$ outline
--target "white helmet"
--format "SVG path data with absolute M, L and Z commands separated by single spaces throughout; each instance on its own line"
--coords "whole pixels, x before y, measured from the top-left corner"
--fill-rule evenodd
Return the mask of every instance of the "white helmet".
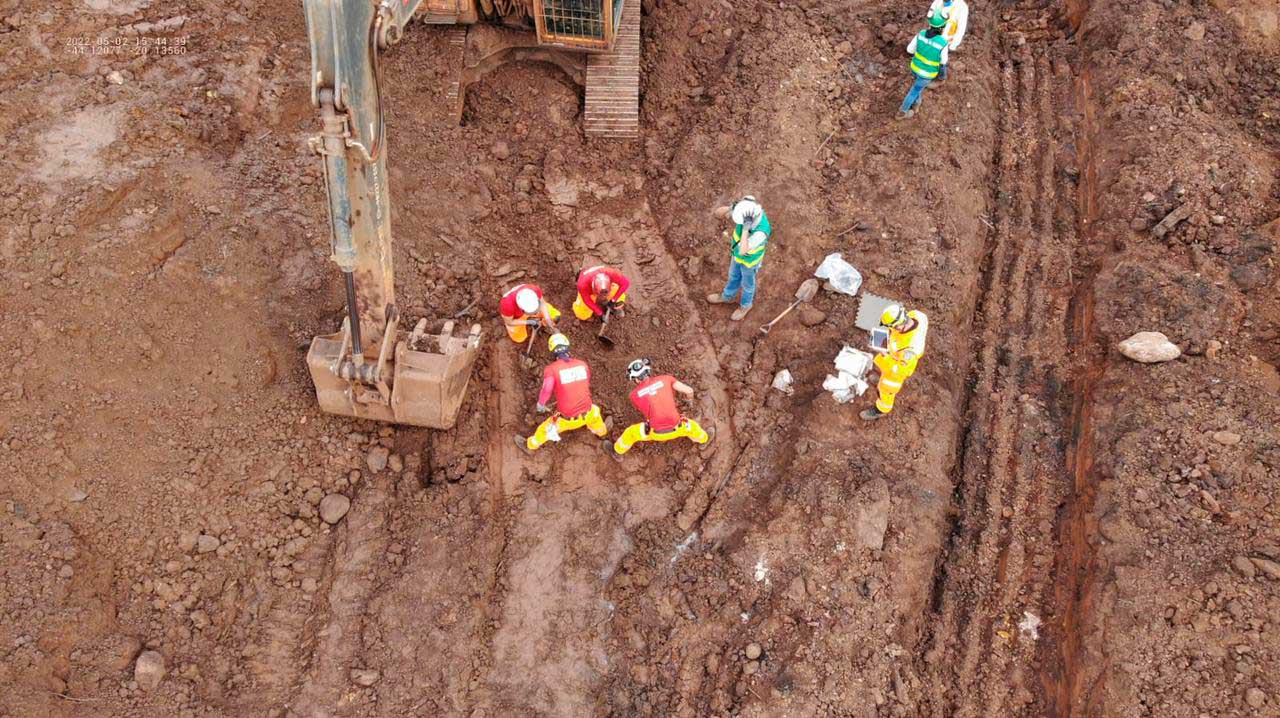
M 634 381 L 641 381 L 649 377 L 652 371 L 651 359 L 645 358 L 634 359 L 628 366 L 627 371 L 628 378 Z
M 758 221 L 761 216 L 763 211 L 761 206 L 752 195 L 746 195 L 734 205 L 731 212 L 731 218 L 735 224 L 744 224 L 753 225 Z
M 535 291 L 527 287 L 519 290 L 516 294 L 516 303 L 520 310 L 527 314 L 532 314 L 538 312 L 540 305 L 540 301 Z

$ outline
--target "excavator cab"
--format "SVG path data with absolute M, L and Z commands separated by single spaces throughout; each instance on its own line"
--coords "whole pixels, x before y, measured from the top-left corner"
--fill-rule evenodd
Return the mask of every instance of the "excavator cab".
M 607 50 L 613 47 L 621 19 L 624 0 L 533 0 L 533 14 L 538 40 L 542 44 L 586 51 Z

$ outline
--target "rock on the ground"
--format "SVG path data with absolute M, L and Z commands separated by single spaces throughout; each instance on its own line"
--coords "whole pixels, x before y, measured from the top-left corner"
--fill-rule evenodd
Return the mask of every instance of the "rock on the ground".
M 1256 709 L 1260 709 L 1266 703 L 1267 697 L 1263 691 L 1255 687 L 1246 690 L 1245 699 L 1249 706 Z
M 322 519 L 329 524 L 335 524 L 339 521 L 348 513 L 351 504 L 349 498 L 342 494 L 330 494 L 321 501 L 319 507 L 319 512 Z
M 511 149 L 507 142 L 498 139 L 491 147 L 491 151 L 496 160 L 505 160 L 509 158 L 511 154 Z
M 165 658 L 159 651 L 149 650 L 143 652 L 139 655 L 135 664 L 134 679 L 142 690 L 150 692 L 159 686 L 166 673 Z
M 375 684 L 380 678 L 380 674 L 378 671 L 369 669 L 352 669 L 350 674 L 352 681 L 361 686 L 369 687 Z
M 206 534 L 198 535 L 196 548 L 199 553 L 203 554 L 215 551 L 219 548 L 220 542 L 217 537 Z
M 1256 574 L 1257 570 L 1252 561 L 1248 558 L 1242 555 L 1238 555 L 1232 561 L 1232 565 L 1240 574 L 1246 578 L 1253 578 Z
M 373 472 L 378 472 L 385 468 L 389 460 L 390 452 L 386 447 L 377 446 L 369 450 L 366 459 L 367 467 Z
M 1121 354 L 1130 359 L 1142 363 L 1156 363 L 1168 361 L 1178 358 L 1182 351 L 1161 332 L 1139 332 L 1119 343 L 1118 348 Z
M 570 207 L 577 206 L 581 189 L 581 183 L 569 175 L 563 154 L 558 149 L 551 149 L 544 158 L 543 172 L 544 188 L 549 200 L 553 205 Z
M 1238 433 L 1227 431 L 1215 431 L 1211 438 L 1217 443 L 1228 446 L 1239 444 L 1243 437 Z
M 812 327 L 822 323 L 826 318 L 826 314 L 815 307 L 805 306 L 799 309 L 799 320 L 801 324 L 807 327 Z
M 1265 575 L 1270 579 L 1280 581 L 1280 563 L 1267 559 L 1257 558 L 1253 558 L 1252 563 Z
M 887 484 L 881 479 L 874 479 L 866 486 L 864 502 L 856 508 L 853 528 L 855 537 L 863 547 L 874 550 L 882 550 L 887 529 L 890 500 Z
M 753 642 L 748 644 L 745 650 L 745 655 L 748 660 L 757 660 L 762 654 L 762 647 L 757 643 Z
M 139 654 L 142 649 L 142 643 L 137 637 L 119 634 L 107 638 L 103 644 L 103 664 L 107 670 L 114 673 L 126 670 Z

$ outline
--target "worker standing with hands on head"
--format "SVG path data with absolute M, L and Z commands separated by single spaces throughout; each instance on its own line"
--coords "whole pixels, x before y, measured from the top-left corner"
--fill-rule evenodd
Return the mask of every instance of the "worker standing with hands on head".
M 927 16 L 931 18 L 935 15 L 941 15 L 947 19 L 943 32 L 943 37 L 947 40 L 949 52 L 959 49 L 967 31 L 967 22 L 969 10 L 966 0 L 933 0 Z M 946 81 L 948 74 L 948 65 L 945 63 L 941 66 L 937 81 Z
M 630 394 L 630 402 L 644 416 L 645 421 L 629 426 L 612 446 L 616 455 L 624 455 L 635 443 L 649 441 L 663 442 L 685 437 L 699 444 L 706 444 L 710 439 L 708 433 L 693 419 L 682 416 L 676 403 L 675 391 L 688 396 L 693 396 L 693 389 L 669 375 L 652 376 L 652 362 L 645 357 L 631 362 L 627 370 L 628 378 L 639 384 Z
M 757 275 L 772 233 L 771 225 L 762 205 L 752 195 L 746 195 L 732 205 L 715 209 L 714 216 L 731 221 L 735 225 L 731 237 L 731 259 L 728 280 L 722 293 L 707 295 L 708 302 L 715 304 L 732 302 L 741 290 L 739 307 L 731 316 L 731 320 L 739 321 L 745 317 L 752 307 L 757 287 Z
M 528 326 L 540 323 L 553 331 L 558 331 L 555 322 L 560 315 L 559 310 L 544 300 L 541 288 L 531 283 L 524 283 L 515 286 L 504 293 L 500 301 L 499 310 L 509 337 L 518 344 L 524 342 L 529 336 Z
M 620 314 L 627 297 L 626 293 L 632 282 L 620 271 L 611 267 L 600 265 L 581 270 L 577 279 L 577 296 L 572 307 L 575 315 L 580 321 L 586 321 L 594 317 L 602 317 L 607 309 L 612 308 L 615 314 Z
M 547 403 L 554 393 L 556 412 L 537 427 L 534 434 L 527 438 L 515 436 L 516 444 L 528 452 L 533 452 L 549 441 L 559 441 L 562 434 L 585 426 L 598 437 L 604 438 L 607 434 L 612 421 L 602 419 L 601 409 L 592 401 L 590 389 L 591 370 L 585 361 L 572 358 L 569 353 L 570 343 L 564 335 L 557 333 L 548 338 L 548 348 L 556 359 L 544 368 L 543 379 L 536 409 L 540 414 L 549 411 Z
M 874 406 L 860 413 L 863 420 L 876 420 L 893 411 L 896 396 L 906 379 L 913 374 L 925 350 L 928 321 L 927 315 L 918 310 L 906 311 L 902 305 L 894 304 L 885 308 L 881 317 L 881 325 L 890 329 L 886 345 L 878 350 L 873 362 L 880 373 L 877 385 L 878 397 Z
M 913 37 L 907 48 L 907 52 L 913 55 L 910 65 L 915 81 L 901 105 L 899 118 L 907 118 L 913 116 L 924 90 L 944 69 L 948 61 L 948 44 L 943 34 L 943 29 L 947 22 L 947 18 L 943 12 L 931 13 L 928 19 L 929 27 Z

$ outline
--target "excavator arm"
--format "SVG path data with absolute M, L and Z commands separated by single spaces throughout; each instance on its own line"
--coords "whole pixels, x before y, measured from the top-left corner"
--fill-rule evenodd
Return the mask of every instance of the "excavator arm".
M 307 360 L 321 409 L 337 414 L 438 428 L 453 426 L 479 345 L 479 325 L 472 326 L 469 336 L 453 338 L 453 322 L 447 322 L 439 336 L 426 335 L 426 320 L 420 320 L 407 341 L 399 341 L 400 316 L 395 303 L 386 140 L 378 53 L 396 43 L 422 0 L 304 0 L 312 59 L 311 96 L 321 115 L 322 131 L 309 142 L 323 163 L 331 231 L 331 258 L 339 268 L 345 288 L 347 315 L 338 334 L 314 338 Z M 426 340 L 433 340 L 436 347 L 418 350 Z

